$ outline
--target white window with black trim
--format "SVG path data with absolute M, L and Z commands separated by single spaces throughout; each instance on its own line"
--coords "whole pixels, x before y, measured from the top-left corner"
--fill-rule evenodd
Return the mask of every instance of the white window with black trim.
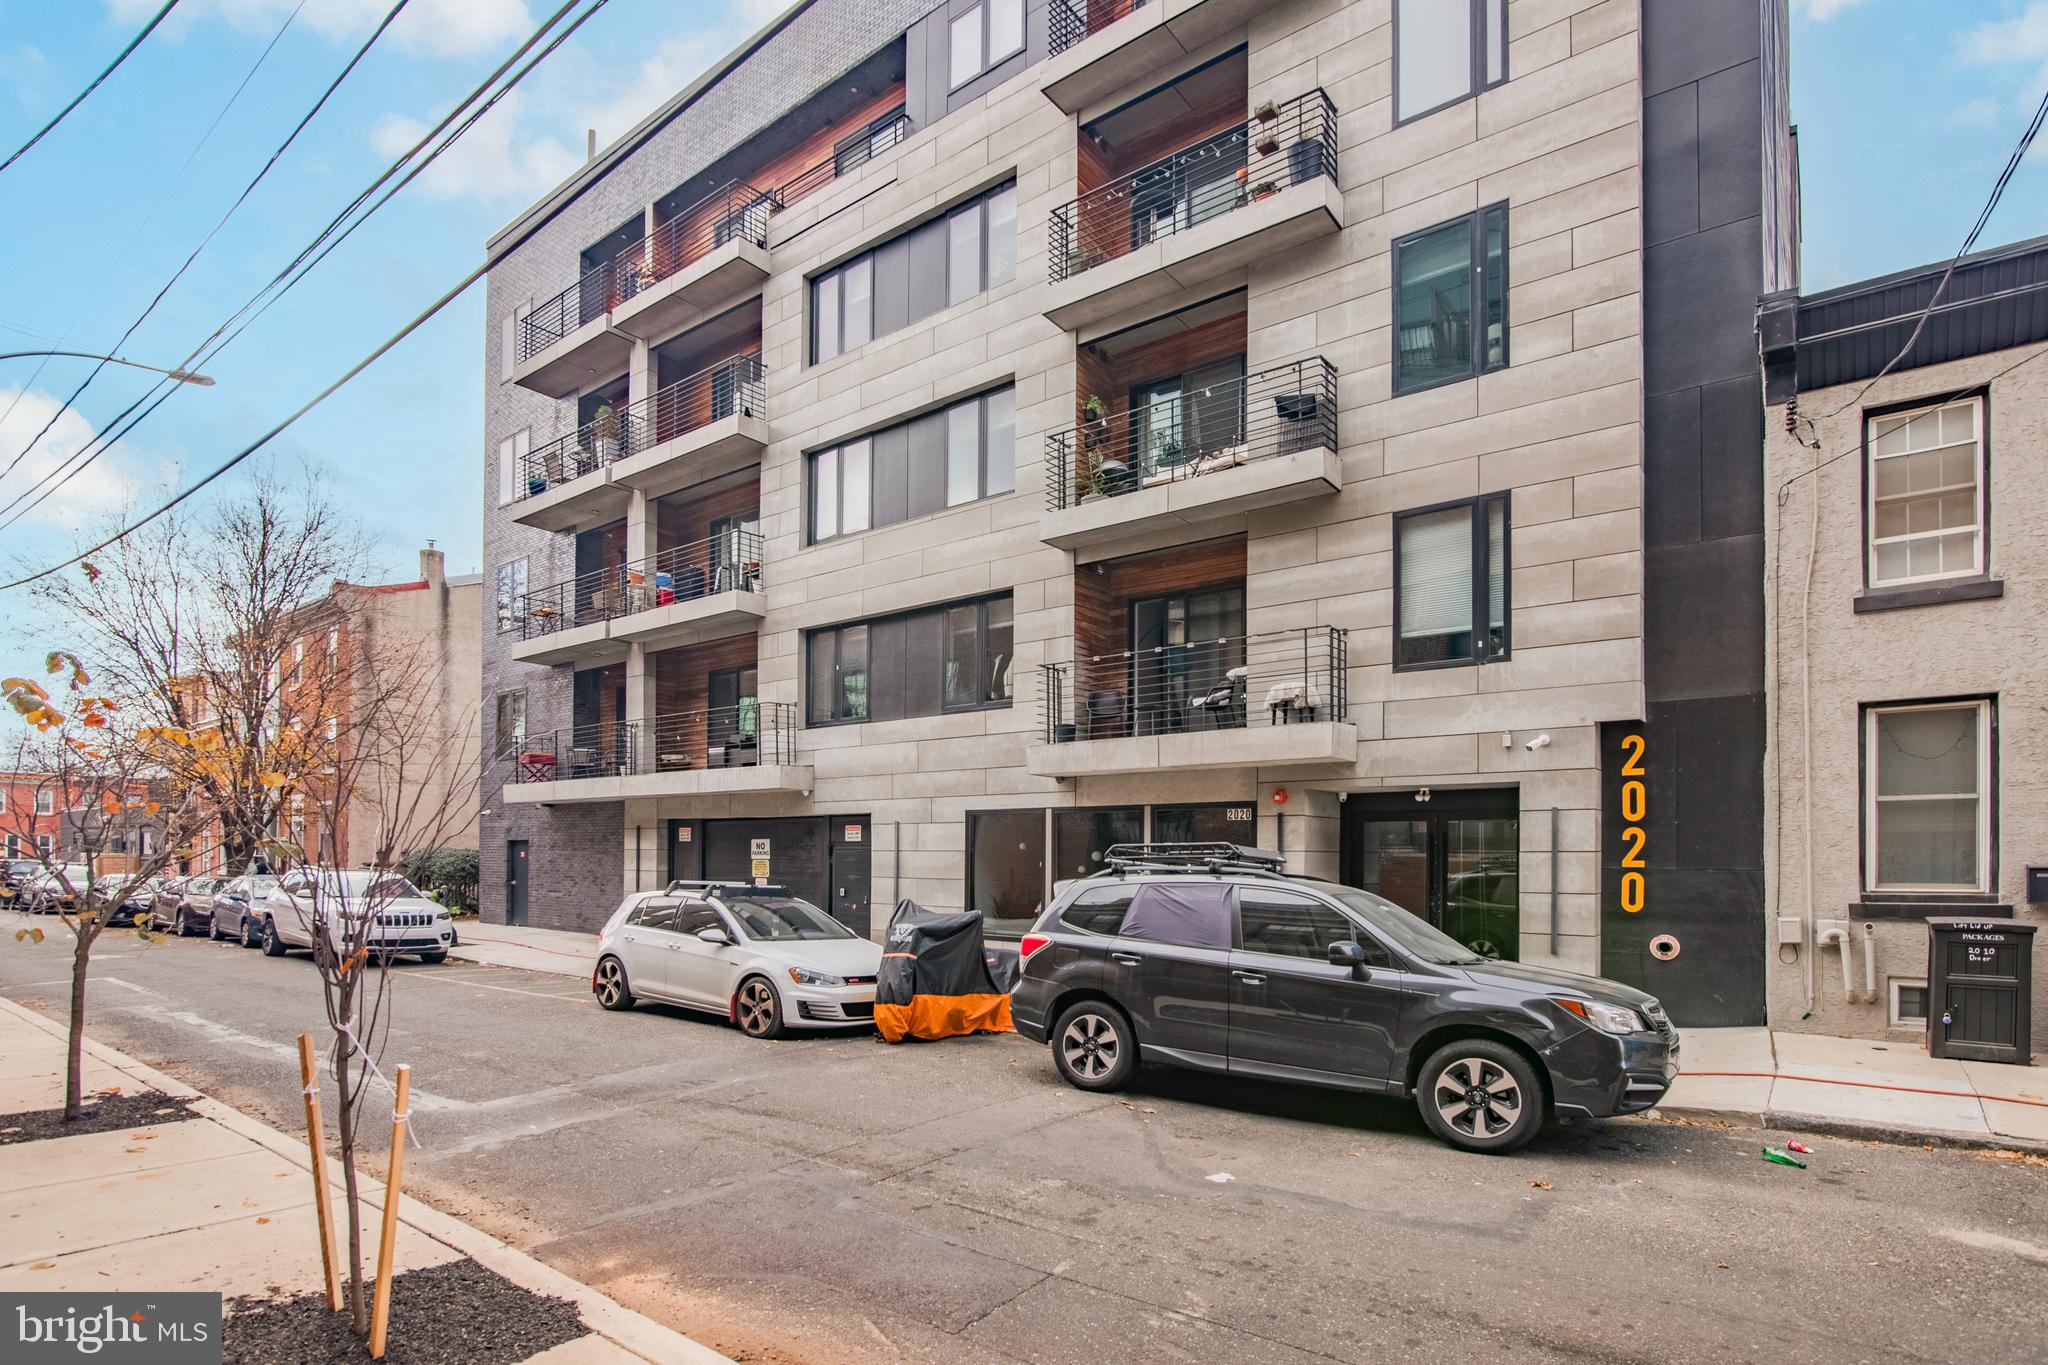
M 1507 0 L 1394 0 L 1394 73 L 1396 125 L 1420 118 L 1460 102 L 1507 80 Z
M 1025 49 L 1026 8 L 1024 0 L 982 0 L 952 16 L 948 26 L 948 90 L 956 90 Z
M 34 810 L 37 815 L 47 816 L 55 813 L 55 791 L 49 788 L 38 788 L 35 794 Z
M 1006 385 L 913 419 L 813 453 L 810 457 L 810 540 L 815 543 L 878 528 L 1014 491 L 1016 455 L 1014 387 Z
M 1986 407 L 1981 395 L 1956 402 L 1870 414 L 1866 418 L 1867 477 L 1866 484 L 1867 583 L 1872 587 L 1898 587 L 1986 573 L 1985 541 L 1987 472 Z
M 819 364 L 1016 278 L 1016 189 L 1012 182 L 983 193 L 918 226 L 813 277 L 809 283 L 810 361 Z
M 1955 895 L 1988 895 L 1993 885 L 1992 831 L 1995 823 L 1993 787 L 1995 709 L 1991 699 L 1864 707 L 1865 887 L 1868 892 Z
M 1393 385 L 1395 395 L 1419 391 L 1501 369 L 1508 364 L 1508 317 L 1507 204 L 1497 203 L 1466 216 L 1397 239 L 1394 244 L 1395 369 Z
M 1394 610 L 1396 625 L 1393 664 L 1397 670 L 1480 664 L 1506 659 L 1510 652 L 1510 497 L 1503 493 L 1394 515 Z

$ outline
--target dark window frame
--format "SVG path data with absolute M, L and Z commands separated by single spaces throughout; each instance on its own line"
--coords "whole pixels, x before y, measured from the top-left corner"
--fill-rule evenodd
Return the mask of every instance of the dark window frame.
M 922 219 L 806 278 L 804 294 L 806 367 L 832 363 L 940 313 L 960 307 L 1001 284 L 1016 280 L 1017 182 L 1015 176 L 973 194 L 939 212 Z M 958 303 L 946 302 L 933 312 L 924 314 L 886 332 L 879 329 L 879 273 L 874 262 L 882 250 L 935 222 L 947 222 L 946 278 L 939 282 L 938 295 L 950 301 L 952 292 L 951 219 L 971 211 L 979 215 L 978 287 Z M 870 263 L 868 339 L 849 347 L 845 344 L 846 320 L 844 277 L 847 271 L 864 260 Z M 1011 218 L 1011 275 L 1005 281 L 991 279 L 991 203 L 1006 192 L 1013 196 Z M 836 292 L 837 348 L 831 356 L 820 356 L 818 317 L 819 292 L 828 286 Z
M 1391 81 L 1390 94 L 1394 107 L 1393 127 L 1398 128 L 1476 98 L 1481 94 L 1506 83 L 1511 77 L 1509 58 L 1508 0 L 1502 0 L 1498 32 L 1490 36 L 1497 42 L 1500 56 L 1500 75 L 1491 81 L 1486 78 L 1487 34 L 1486 0 L 1469 0 L 1468 30 L 1470 42 L 1470 65 L 1467 88 L 1464 92 L 1425 109 L 1403 115 L 1400 108 L 1400 41 L 1401 11 L 1406 0 L 1394 0 L 1391 13 Z
M 1036 830 L 1036 848 L 1039 867 L 1039 881 L 1033 892 L 1036 907 L 1026 921 L 1034 922 L 1047 903 L 1047 872 L 1051 855 L 1051 839 L 1046 807 L 1007 807 L 965 811 L 964 816 L 965 827 L 964 904 L 969 908 L 975 908 L 979 900 L 976 882 L 976 849 L 979 821 L 988 816 L 999 819 L 1029 817 Z M 1005 919 L 1003 923 L 1016 922 Z
M 497 692 L 494 697 L 493 720 L 493 754 L 496 761 L 513 761 L 523 745 L 528 733 L 528 714 L 526 688 Z M 511 746 L 507 745 L 504 721 L 506 703 L 516 698 L 518 706 L 517 733 Z
M 1509 201 L 1501 200 L 1396 238 L 1391 247 L 1392 396 L 1397 398 L 1471 380 L 1507 369 L 1512 365 L 1510 316 L 1508 302 L 1512 280 L 1509 240 Z M 1461 223 L 1469 227 L 1469 259 L 1472 263 L 1471 302 L 1467 328 L 1468 342 L 1467 369 L 1457 373 L 1404 383 L 1401 358 L 1401 263 L 1403 251 L 1418 241 Z M 1486 231 L 1489 217 L 1497 213 L 1502 244 L 1497 282 L 1501 305 L 1500 360 L 1488 363 L 1484 309 L 1496 277 L 1486 266 Z
M 840 663 L 844 650 L 844 638 L 848 632 L 858 629 L 867 633 L 872 623 L 869 619 L 813 629 L 805 636 L 805 728 L 825 728 L 835 726 L 868 724 L 872 713 L 873 661 L 871 632 L 865 639 L 867 692 L 863 699 L 863 715 L 838 714 L 844 697 L 843 674 Z M 811 709 L 814 675 L 813 652 L 827 639 L 833 652 L 834 687 L 830 714 L 823 718 L 813 715 Z
M 802 659 L 805 696 L 803 700 L 804 728 L 822 728 L 879 723 L 1012 708 L 1015 704 L 1014 632 L 1015 628 L 1014 590 L 1007 590 L 811 629 L 805 633 Z M 832 717 L 820 719 L 813 714 L 812 683 L 816 672 L 812 654 L 821 641 L 830 640 L 835 655 L 834 680 L 839 676 L 837 660 L 845 632 L 927 614 L 937 616 L 942 640 L 939 653 L 931 660 L 941 704 L 937 711 L 873 721 L 874 657 L 870 632 L 868 661 L 869 693 L 866 716 L 837 716 L 837 696 Z M 1003 699 L 956 705 L 945 704 L 946 616 L 953 610 L 967 606 L 983 607 L 978 624 L 979 659 L 986 660 L 987 604 L 1003 599 L 1012 602 L 1012 631 L 1013 649 L 1010 696 Z
M 1010 708 L 1014 702 L 1015 674 L 1015 616 L 1013 591 L 951 604 L 941 609 L 942 634 L 944 641 L 940 660 L 941 678 L 941 715 Z M 952 637 L 949 620 L 953 612 L 969 608 L 976 610 L 974 675 L 977 690 L 986 677 L 989 660 L 989 608 L 1000 601 L 1011 608 L 1010 695 L 1002 698 L 959 703 L 946 701 L 944 669 Z
M 1017 493 L 1015 380 L 1011 380 L 941 405 L 905 420 L 848 436 L 804 453 L 804 543 L 808 546 L 828 544 L 944 514 L 981 502 Z M 977 405 L 977 496 L 962 502 L 945 504 L 935 511 L 888 521 L 879 520 L 875 511 L 876 464 L 875 439 L 925 417 L 938 415 L 950 431 L 950 413 L 969 404 Z M 990 490 L 991 423 L 990 400 L 1007 391 L 1011 394 L 1011 436 L 1012 450 L 1010 488 L 997 491 Z M 867 525 L 855 530 L 845 530 L 845 449 L 864 440 L 869 446 Z M 830 535 L 818 535 L 818 507 L 822 488 L 818 475 L 819 460 L 835 453 L 840 456 L 836 463 L 836 530 Z
M 1391 667 L 1394 672 L 1416 672 L 1448 668 L 1473 667 L 1509 660 L 1512 656 L 1512 491 L 1501 491 L 1394 512 L 1392 524 L 1393 590 Z M 1471 508 L 1473 589 L 1473 651 L 1471 657 L 1403 663 L 1400 658 L 1403 587 L 1401 536 L 1403 524 L 1410 519 L 1448 511 L 1462 507 Z M 1487 530 L 1487 508 L 1496 501 L 1501 505 L 1502 524 L 1501 545 L 1502 620 L 1500 648 L 1496 651 L 1482 643 L 1490 633 L 1489 556 L 1490 545 Z
M 988 15 L 992 0 L 977 0 L 972 4 L 946 15 L 944 23 L 948 97 L 954 96 L 1004 63 L 1029 50 L 1032 7 L 1027 0 L 1016 0 L 1020 11 L 1019 42 L 1017 46 L 998 53 L 991 51 L 992 29 Z M 955 82 L 952 69 L 952 29 L 955 22 L 976 11 L 981 11 L 980 32 L 980 59 L 978 68 Z

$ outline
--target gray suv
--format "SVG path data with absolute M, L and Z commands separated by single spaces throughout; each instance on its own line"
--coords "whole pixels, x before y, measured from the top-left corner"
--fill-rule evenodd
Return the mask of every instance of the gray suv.
M 1656 999 L 1618 982 L 1480 957 L 1417 917 L 1371 893 L 1315 878 L 1285 875 L 1279 855 L 1227 845 L 1114 845 L 1101 873 L 1065 885 L 1020 944 L 1021 977 L 1011 1002 L 1018 1032 L 1049 1044 L 1059 1071 L 1076 1088 L 1102 1092 L 1128 1083 L 1141 1061 L 1414 1098 L 1425 1124 L 1452 1146 L 1479 1152 L 1508 1152 L 1534 1138 L 1548 1114 L 1594 1117 L 1641 1111 L 1659 1102 L 1677 1073 L 1679 1037 Z

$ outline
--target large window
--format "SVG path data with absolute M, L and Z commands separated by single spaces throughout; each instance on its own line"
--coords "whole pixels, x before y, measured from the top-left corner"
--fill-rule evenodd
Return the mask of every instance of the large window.
M 1011 704 L 1014 659 L 1011 594 L 1004 594 L 816 631 L 809 636 L 807 717 L 810 724 L 890 720 Z
M 522 559 L 499 565 L 496 572 L 496 608 L 498 629 L 502 633 L 519 625 L 524 613 L 524 599 L 528 590 L 528 560 Z
M 1395 47 L 1396 123 L 1417 118 L 1467 98 L 1506 79 L 1507 27 L 1507 0 L 1395 0 Z
M 497 758 L 503 760 L 512 758 L 519 752 L 525 741 L 526 729 L 526 697 L 523 691 L 498 694 L 496 701 L 494 740 L 494 751 Z
M 1395 244 L 1396 328 L 1394 391 L 1397 395 L 1469 378 L 1507 365 L 1507 309 L 1506 204 L 1497 204 L 1465 217 L 1398 239 Z
M 949 88 L 954 90 L 1023 50 L 1025 43 L 1025 0 L 983 0 L 953 17 L 949 25 Z
M 1872 707 L 1865 709 L 1866 889 L 1881 892 L 1981 893 L 1990 890 L 1992 807 L 1990 782 L 1994 712 L 1990 700 L 1953 703 Z
M 1143 809 L 1138 807 L 1101 809 L 1063 809 L 1054 811 L 1055 879 L 1067 879 L 1088 876 L 1103 869 L 1106 850 L 1115 844 L 1140 842 L 1143 838 Z
M 1508 495 L 1500 494 L 1449 505 L 1395 515 L 1394 603 L 1397 626 L 1393 663 L 1396 669 L 1486 663 L 1509 655 L 1509 532 Z
M 811 457 L 811 540 L 818 542 L 883 526 L 1015 490 L 1015 389 L 1005 386 L 893 427 L 814 453 Z
M 1045 881 L 1046 823 L 1043 809 L 970 812 L 968 816 L 968 880 L 966 905 L 983 913 L 987 927 L 998 932 L 1021 932 L 1029 927 L 1040 907 Z
M 1866 446 L 1870 463 L 1867 485 L 1868 582 L 1873 586 L 1898 586 L 1985 572 L 1983 525 L 1985 476 L 1984 401 L 1978 397 L 1944 405 L 1876 415 L 1866 420 Z
M 810 284 L 811 362 L 828 360 L 1013 279 L 1016 266 L 1016 193 L 1013 183 L 990 191 L 812 278 Z

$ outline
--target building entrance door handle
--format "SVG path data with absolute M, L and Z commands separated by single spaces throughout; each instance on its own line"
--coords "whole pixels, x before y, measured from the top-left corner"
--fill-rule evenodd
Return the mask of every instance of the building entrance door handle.
M 1144 959 L 1140 956 L 1122 953 L 1111 953 L 1111 960 L 1116 963 L 1128 966 L 1134 966 L 1141 965 Z

